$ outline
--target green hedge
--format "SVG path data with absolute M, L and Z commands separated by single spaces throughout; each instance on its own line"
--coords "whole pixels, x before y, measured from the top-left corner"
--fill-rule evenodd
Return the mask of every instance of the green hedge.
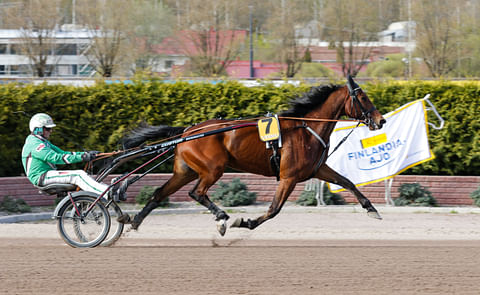
M 119 149 L 118 141 L 128 129 L 143 121 L 152 124 L 165 124 L 173 126 L 185 126 L 218 117 L 227 118 L 250 117 L 264 114 L 269 111 L 276 112 L 287 108 L 288 100 L 308 90 L 309 85 L 293 86 L 288 84 L 278 87 L 268 84 L 261 87 L 246 87 L 236 82 L 228 82 L 215 84 L 179 82 L 175 83 L 147 82 L 107 84 L 103 82 L 91 87 L 81 87 L 43 84 L 35 86 L 31 85 L 8 84 L 0 86 L 0 131 L 2 137 L 0 141 L 0 176 L 17 176 L 23 173 L 20 156 L 23 143 L 28 132 L 28 122 L 31 115 L 40 112 L 46 112 L 52 115 L 57 125 L 51 137 L 52 142 L 66 150 L 91 150 L 110 151 Z M 480 85 L 475 82 L 459 84 L 452 82 L 371 82 L 362 85 L 381 112 L 386 113 L 414 99 L 421 98 L 428 93 L 432 95 L 431 100 L 446 121 L 444 130 L 430 130 L 430 140 L 436 159 L 411 169 L 407 173 L 416 174 L 462 175 L 479 175 L 480 167 L 480 108 L 479 103 Z
M 407 172 L 411 174 L 454 175 L 480 175 L 480 82 L 459 82 L 439 81 L 435 82 L 415 81 L 411 82 L 370 83 L 365 87 L 381 112 L 388 112 L 414 99 L 423 98 L 426 94 L 431 93 L 430 100 L 446 122 L 442 130 L 429 129 L 429 138 L 430 146 L 437 158 L 415 167 Z M 428 114 L 430 122 L 438 124 L 434 114 L 430 110 Z

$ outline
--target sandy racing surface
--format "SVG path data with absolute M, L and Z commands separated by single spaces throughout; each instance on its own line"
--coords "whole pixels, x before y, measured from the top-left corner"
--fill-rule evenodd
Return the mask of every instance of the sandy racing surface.
M 51 221 L 35 223 L 0 224 L 0 294 L 281 294 L 480 294 L 480 214 L 434 213 L 383 213 L 384 221 L 369 218 L 363 213 L 329 212 L 291 212 L 287 210 L 253 231 L 242 229 L 228 229 L 224 238 L 217 235 L 212 215 L 199 213 L 191 214 L 153 215 L 148 217 L 138 231 L 128 232 L 111 248 L 75 249 L 66 246 L 57 233 L 56 224 Z M 230 224 L 237 217 L 257 217 L 259 213 L 231 213 Z

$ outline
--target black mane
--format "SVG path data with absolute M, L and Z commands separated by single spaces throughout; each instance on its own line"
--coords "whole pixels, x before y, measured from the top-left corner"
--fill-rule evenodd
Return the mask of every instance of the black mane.
M 297 98 L 290 102 L 290 109 L 284 111 L 280 113 L 280 116 L 289 117 L 302 117 L 317 107 L 325 102 L 329 95 L 343 86 L 330 84 L 322 86 L 312 87 L 309 92 L 303 94 L 303 96 Z

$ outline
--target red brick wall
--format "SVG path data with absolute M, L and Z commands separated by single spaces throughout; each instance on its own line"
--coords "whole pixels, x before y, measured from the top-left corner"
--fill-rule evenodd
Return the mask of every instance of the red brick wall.
M 471 193 L 480 186 L 480 176 L 422 176 L 400 175 L 394 178 L 392 189 L 392 198 L 398 197 L 398 187 L 403 183 L 412 183 L 417 182 L 428 188 L 441 206 L 451 206 L 472 205 L 473 201 L 470 197 Z M 5 178 L 0 178 L 0 199 L 7 195 L 16 198 L 23 198 L 29 205 L 33 206 L 52 205 L 55 197 L 42 194 L 24 177 L 9 177 Z M 227 182 L 238 176 L 242 181 L 248 185 L 249 190 L 257 193 L 257 200 L 261 202 L 270 202 L 275 191 L 277 184 L 275 177 L 265 177 L 251 174 L 241 173 L 227 173 L 219 181 Z M 143 186 L 147 185 L 154 186 L 159 186 L 166 182 L 171 174 L 149 174 L 131 186 L 128 191 L 128 202 L 134 202 L 135 197 Z M 359 187 L 360 191 L 375 204 L 384 204 L 385 191 L 384 182 L 379 182 L 367 186 Z M 187 201 L 192 201 L 188 195 L 188 191 L 192 189 L 195 181 L 182 188 L 170 197 L 170 202 Z M 297 185 L 289 199 L 290 202 L 296 200 L 304 188 L 305 182 Z M 357 203 L 356 199 L 348 192 L 342 192 L 341 194 L 348 203 Z M 214 190 L 216 186 L 212 186 L 211 190 Z
M 392 198 L 395 198 L 399 196 L 398 189 L 402 183 L 414 183 L 418 182 L 429 190 L 437 201 L 439 205 L 444 206 L 449 205 L 451 206 L 472 205 L 474 201 L 470 198 L 470 194 L 480 186 L 480 176 L 425 176 L 403 175 L 399 175 L 394 178 L 391 191 Z M 385 184 L 384 181 L 365 186 L 359 187 L 361 192 L 374 203 L 385 203 Z M 348 192 L 341 192 L 341 195 L 345 198 L 347 202 L 353 202 L 355 199 L 353 195 Z

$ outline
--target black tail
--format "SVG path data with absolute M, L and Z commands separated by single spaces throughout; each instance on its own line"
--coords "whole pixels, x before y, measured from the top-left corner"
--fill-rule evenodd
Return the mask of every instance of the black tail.
M 124 148 L 130 148 L 135 147 L 148 140 L 155 139 L 166 138 L 174 136 L 183 133 L 185 127 L 171 127 L 166 125 L 152 126 L 148 125 L 144 125 L 138 127 L 130 132 L 129 134 L 124 137 L 122 141 Z

